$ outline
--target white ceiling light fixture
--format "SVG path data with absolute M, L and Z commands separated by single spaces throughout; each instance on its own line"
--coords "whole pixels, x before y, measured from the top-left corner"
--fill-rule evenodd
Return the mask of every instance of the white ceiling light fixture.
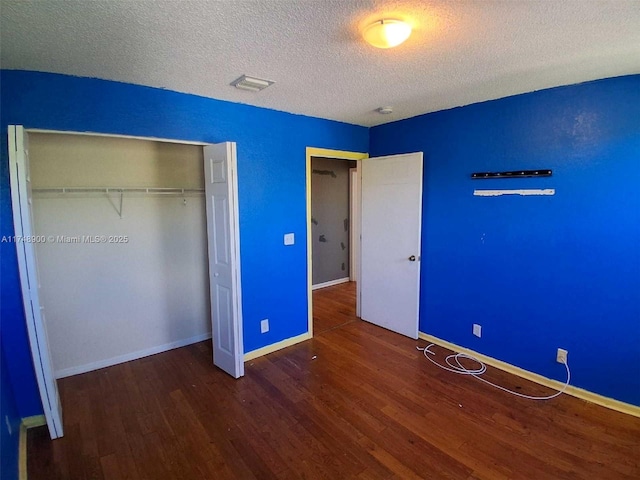
M 381 114 L 391 114 L 393 111 L 393 107 L 391 106 L 383 106 L 376 109 L 376 111 Z
M 384 49 L 398 46 L 407 40 L 411 34 L 412 28 L 409 24 L 403 21 L 395 19 L 381 19 L 366 27 L 363 32 L 364 39 L 370 44 L 375 47 Z
M 246 75 L 242 75 L 242 76 L 232 82 L 230 85 L 234 86 L 239 89 L 255 92 L 261 91 L 276 82 L 271 81 L 254 77 L 250 77 Z

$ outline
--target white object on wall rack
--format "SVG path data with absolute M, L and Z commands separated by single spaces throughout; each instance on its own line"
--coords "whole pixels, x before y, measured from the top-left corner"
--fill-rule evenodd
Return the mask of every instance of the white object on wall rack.
M 476 189 L 473 193 L 474 196 L 495 196 L 510 195 L 533 196 L 551 196 L 555 195 L 555 189 L 526 189 L 504 190 L 480 190 Z

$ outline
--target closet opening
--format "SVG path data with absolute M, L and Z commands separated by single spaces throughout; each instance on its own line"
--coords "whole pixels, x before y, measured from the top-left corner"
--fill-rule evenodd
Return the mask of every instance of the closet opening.
M 46 131 L 27 131 L 21 126 L 9 126 L 9 141 L 12 202 L 16 237 L 35 239 L 16 244 L 29 341 L 43 406 L 52 439 L 62 436 L 62 411 L 55 380 L 120 363 L 212 338 L 215 364 L 236 378 L 244 374 L 243 358 L 236 159 L 235 143 L 208 145 L 193 142 Z
M 211 334 L 203 164 L 202 146 L 134 139 L 42 133 L 31 133 L 29 137 L 30 166 L 34 231 L 48 241 L 35 244 L 41 288 L 41 301 L 47 310 L 46 325 L 56 379 L 78 374 L 210 338 Z

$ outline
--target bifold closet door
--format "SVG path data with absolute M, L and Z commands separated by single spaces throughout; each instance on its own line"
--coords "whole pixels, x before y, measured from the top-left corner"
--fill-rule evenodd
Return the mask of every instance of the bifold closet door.
M 236 145 L 233 141 L 204 147 L 204 162 L 209 264 L 210 288 L 214 364 L 235 378 L 244 376 L 244 354 L 243 350 L 239 236 L 236 161 Z
M 52 439 L 63 437 L 62 410 L 52 363 L 45 321 L 45 310 L 41 300 L 35 245 L 37 238 L 33 226 L 31 181 L 29 171 L 28 135 L 22 126 L 8 126 L 8 135 L 11 191 L 17 254 L 24 310 L 35 372 L 44 412 L 50 435 Z

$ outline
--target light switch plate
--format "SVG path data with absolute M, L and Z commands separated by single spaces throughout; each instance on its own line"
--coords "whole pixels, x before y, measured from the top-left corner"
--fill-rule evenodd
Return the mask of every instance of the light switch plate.
M 477 324 L 473 324 L 473 334 L 478 337 L 481 337 L 481 331 L 482 329 L 481 325 Z
M 295 238 L 294 233 L 288 233 L 284 235 L 284 245 L 293 245 L 295 242 Z

